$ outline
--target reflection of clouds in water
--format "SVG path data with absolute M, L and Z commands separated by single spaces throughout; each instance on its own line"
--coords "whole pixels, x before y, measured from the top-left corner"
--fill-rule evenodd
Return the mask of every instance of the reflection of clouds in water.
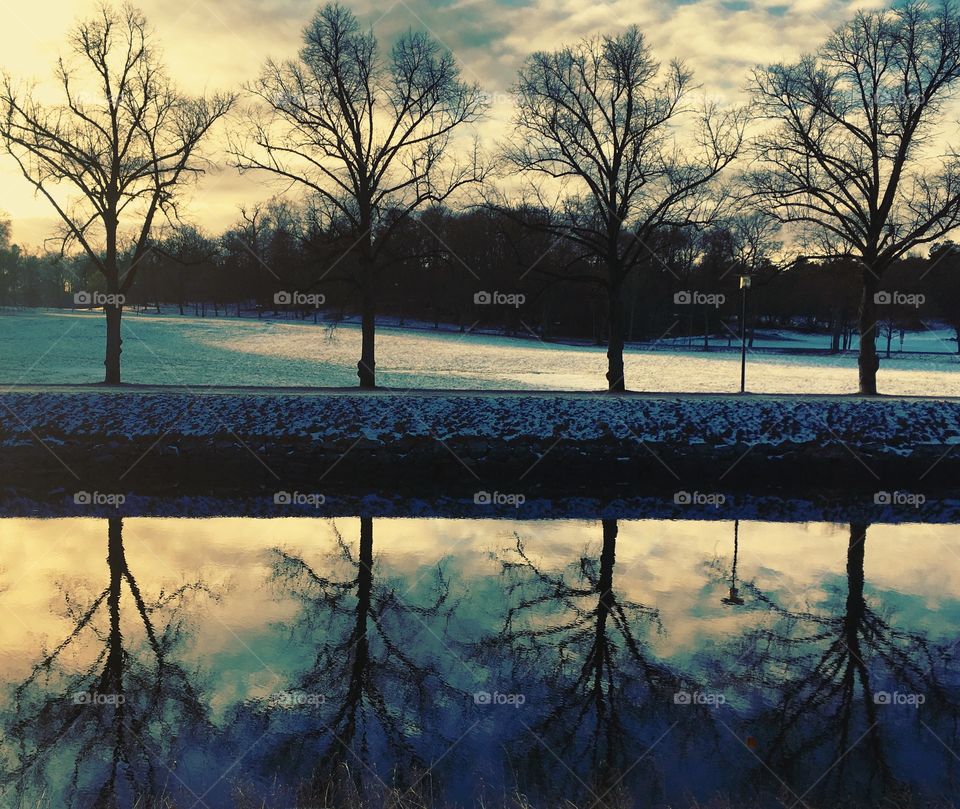
M 203 698 L 214 722 L 228 729 L 237 716 L 251 734 L 263 715 L 254 708 L 272 695 L 296 687 L 325 694 L 326 710 L 335 709 L 350 678 L 329 676 L 323 658 L 351 627 L 356 594 L 348 590 L 339 618 L 325 615 L 330 605 L 310 589 L 310 579 L 278 575 L 279 548 L 330 582 L 351 581 L 358 575 L 359 519 L 225 519 L 189 520 L 137 518 L 124 521 L 125 555 L 143 591 L 153 594 L 198 579 L 223 596 L 219 602 L 205 601 L 183 615 L 188 631 L 176 662 L 202 674 Z M 594 591 L 603 535 L 600 521 L 537 521 L 374 519 L 374 586 L 393 617 L 382 642 L 372 633 L 370 652 L 381 669 L 377 685 L 397 699 L 409 686 L 393 652 L 383 655 L 393 637 L 403 654 L 458 690 L 438 701 L 456 705 L 456 693 L 501 688 L 498 671 L 526 696 L 525 714 L 510 715 L 510 722 L 549 720 L 545 712 L 557 694 L 574 706 L 581 695 L 566 675 L 579 671 L 577 662 L 555 683 L 531 675 L 515 686 L 510 677 L 518 654 L 543 674 L 554 650 L 549 635 L 523 652 L 509 644 L 481 662 L 473 660 L 477 641 L 501 635 L 510 599 L 500 572 L 521 539 L 525 555 L 552 581 L 587 592 L 574 598 L 582 611 L 582 654 L 589 659 L 593 610 L 604 603 Z M 755 628 L 775 628 L 776 614 L 758 596 L 768 597 L 782 609 L 825 614 L 832 625 L 843 626 L 850 527 L 842 525 L 740 522 L 738 575 L 747 604 L 740 609 L 722 605 L 732 553 L 732 522 L 619 521 L 612 572 L 613 602 L 656 608 L 656 620 L 648 626 L 633 618 L 629 629 L 639 648 L 649 643 L 649 658 L 668 693 L 676 675 L 702 689 L 736 670 L 736 661 L 725 656 Z M 80 602 L 103 585 L 105 520 L 4 520 L 0 525 L 0 604 L 20 618 L 0 626 L 2 680 L 13 683 L 36 658 L 38 646 L 56 644 L 71 624 L 63 616 L 61 582 Z M 927 633 L 937 642 L 957 624 L 960 565 L 946 547 L 957 531 L 954 526 L 870 526 L 865 558 L 867 604 L 898 628 Z M 626 699 L 654 713 L 638 714 L 628 736 L 639 740 L 668 715 L 657 712 L 664 698 L 645 697 L 624 653 L 625 636 L 614 622 L 606 626 L 613 663 L 624 665 L 613 700 Z M 405 609 L 426 610 L 435 598 L 439 575 L 450 595 L 432 635 Z M 570 620 L 561 602 L 526 612 L 532 631 Z M 452 739 L 460 732 L 450 725 L 460 713 L 443 714 Z M 124 636 L 135 647 L 139 641 L 135 622 Z M 293 711 L 289 731 L 310 718 Z M 491 682 L 471 679 L 474 663 Z M 408 709 L 418 701 L 408 694 L 398 701 Z M 580 558 L 587 559 L 586 576 L 579 575 Z M 503 716 L 494 733 L 506 733 Z M 337 546 L 338 531 L 346 549 Z
M 130 792 L 138 801 L 157 795 L 153 759 L 169 749 L 166 742 L 180 734 L 204 733 L 207 707 L 202 697 L 197 672 L 183 669 L 178 660 L 181 644 L 190 635 L 184 617 L 204 612 L 195 602 L 218 597 L 200 581 L 187 580 L 155 594 L 141 588 L 125 554 L 122 520 L 119 516 L 96 521 L 106 526 L 106 560 L 97 585 L 91 592 L 84 581 L 59 582 L 63 599 L 62 616 L 68 627 L 63 635 L 44 639 L 39 651 L 25 656 L 30 672 L 5 686 L 12 698 L 3 711 L 2 777 L 5 788 L 15 785 L 19 805 L 34 803 L 33 794 L 54 795 L 53 802 L 76 796 L 76 805 L 117 805 Z M 145 743 L 143 729 L 160 720 L 177 729 L 177 733 Z M 62 756 L 76 759 L 72 767 L 61 766 Z
M 232 662 L 221 671 L 222 687 L 233 696 L 270 690 L 278 680 L 269 662 L 296 657 L 274 625 L 291 618 L 298 607 L 269 586 L 271 547 L 292 548 L 319 565 L 334 549 L 335 536 L 330 521 L 295 518 L 262 520 L 233 518 L 198 520 L 137 518 L 125 520 L 126 553 L 143 589 L 158 590 L 198 574 L 224 594 L 220 602 L 207 605 L 190 652 L 200 662 L 221 654 Z M 655 641 L 658 654 L 686 656 L 706 641 L 741 631 L 763 619 L 762 611 L 724 607 L 720 603 L 732 554 L 732 522 L 620 521 L 614 584 L 621 597 L 659 608 L 666 632 Z M 478 625 L 495 619 L 497 565 L 490 552 L 513 546 L 519 534 L 530 556 L 545 569 L 559 572 L 581 556 L 600 552 L 600 521 L 537 521 L 376 519 L 376 555 L 385 576 L 415 583 L 440 563 L 463 599 L 461 607 Z M 0 606 L 21 619 L 0 624 L 0 664 L 8 677 L 23 669 L 39 638 L 51 639 L 65 630 L 57 582 L 99 582 L 102 573 L 104 520 L 19 520 L 0 522 L 0 568 L 4 569 Z M 944 634 L 960 617 L 960 560 L 952 550 L 957 528 L 947 525 L 872 525 L 865 568 L 868 598 L 878 596 L 883 609 L 894 611 L 894 624 L 918 624 L 935 637 Z M 741 522 L 738 575 L 789 607 L 822 606 L 844 588 L 846 526 Z M 335 519 L 347 542 L 356 544 L 356 519 Z

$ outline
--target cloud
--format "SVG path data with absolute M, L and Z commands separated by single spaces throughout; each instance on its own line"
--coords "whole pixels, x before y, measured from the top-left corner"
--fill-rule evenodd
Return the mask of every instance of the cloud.
M 595 33 L 612 33 L 634 22 L 642 28 L 662 61 L 680 57 L 688 62 L 708 95 L 732 98 L 741 94 L 748 69 L 756 63 L 796 58 L 859 7 L 881 5 L 875 0 L 693 0 L 689 2 L 654 0 L 376 0 L 357 0 L 347 3 L 366 25 L 373 25 L 384 46 L 408 28 L 427 30 L 458 57 L 466 79 L 477 83 L 494 98 L 491 120 L 479 132 L 488 143 L 507 130 L 512 112 L 506 96 L 524 59 L 535 50 L 550 50 Z M 184 89 L 195 92 L 234 88 L 254 78 L 266 57 L 291 58 L 298 52 L 301 33 L 320 3 L 291 0 L 205 0 L 173 6 L 160 0 L 143 0 L 139 3 L 155 30 L 171 74 Z M 5 3 L 0 13 L 0 64 L 13 75 L 49 79 L 57 54 L 65 48 L 67 32 L 76 18 L 92 12 L 96 0 L 40 0 L 32 5 Z M 238 207 L 281 189 L 251 178 L 227 181 L 222 171 L 201 180 L 191 211 L 208 227 L 220 227 L 235 218 Z M 36 198 L 8 160 L 0 160 L 0 208 L 12 214 L 17 240 L 37 246 L 54 224 L 43 201 Z

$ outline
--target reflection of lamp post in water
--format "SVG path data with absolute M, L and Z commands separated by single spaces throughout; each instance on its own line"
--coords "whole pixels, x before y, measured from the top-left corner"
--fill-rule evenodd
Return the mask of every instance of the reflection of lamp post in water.
M 722 598 L 722 603 L 730 605 L 744 605 L 744 600 L 739 596 L 736 584 L 736 576 L 738 553 L 738 543 L 739 521 L 737 518 L 734 527 L 734 550 L 731 581 L 729 591 L 729 596 Z

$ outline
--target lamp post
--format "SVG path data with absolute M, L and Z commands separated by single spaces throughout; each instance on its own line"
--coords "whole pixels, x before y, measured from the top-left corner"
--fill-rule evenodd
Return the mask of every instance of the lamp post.
M 738 542 L 739 520 L 735 520 L 734 531 L 734 550 L 731 580 L 728 596 L 721 599 L 722 603 L 727 605 L 740 606 L 744 605 L 744 599 L 740 597 L 736 583 L 737 579 L 736 577 L 738 553 Z
M 747 291 L 751 285 L 751 277 L 747 275 L 740 276 L 741 303 L 740 326 L 741 350 L 741 369 L 740 390 L 741 394 L 745 392 L 746 339 L 746 323 Z

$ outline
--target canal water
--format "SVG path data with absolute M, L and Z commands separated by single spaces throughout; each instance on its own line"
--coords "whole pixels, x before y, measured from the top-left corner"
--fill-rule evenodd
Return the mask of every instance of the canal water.
M 960 526 L 948 524 L 793 523 L 760 521 L 411 519 L 369 517 L 245 519 L 114 518 L 0 520 L 0 807 L 203 807 L 438 806 L 532 807 L 841 806 L 952 806 L 960 787 Z

